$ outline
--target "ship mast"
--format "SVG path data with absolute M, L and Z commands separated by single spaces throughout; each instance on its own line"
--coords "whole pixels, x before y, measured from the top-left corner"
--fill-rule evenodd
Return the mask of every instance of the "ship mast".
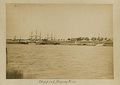
M 49 35 L 47 33 L 47 40 L 49 40 Z
M 32 41 L 33 37 L 33 32 L 31 32 L 30 38 Z
M 19 43 L 21 40 L 21 34 L 20 36 Z
M 55 41 L 56 37 L 55 38 L 55 33 L 54 36 L 53 40 Z
M 37 40 L 37 29 L 36 31 L 35 40 Z
M 51 40 L 53 40 L 53 36 L 51 32 Z
M 14 37 L 14 40 L 16 40 L 16 34 Z
M 41 40 L 41 31 L 40 33 L 39 40 Z
M 36 29 L 35 41 L 37 41 L 37 36 L 38 38 L 37 31 L 37 30 Z
M 20 36 L 20 41 L 21 39 L 21 34 Z

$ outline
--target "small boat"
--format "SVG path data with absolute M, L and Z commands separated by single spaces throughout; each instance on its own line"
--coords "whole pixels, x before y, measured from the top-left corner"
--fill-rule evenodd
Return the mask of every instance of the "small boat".
M 96 44 L 96 46 L 103 46 L 105 44 Z
M 113 42 L 111 41 L 107 41 L 109 42 L 105 42 L 103 46 L 113 46 Z

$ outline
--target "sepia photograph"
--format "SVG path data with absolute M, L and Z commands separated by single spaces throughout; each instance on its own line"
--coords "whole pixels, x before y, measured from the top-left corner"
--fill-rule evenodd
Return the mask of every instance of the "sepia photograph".
M 13 3 L 7 3 L 6 6 L 6 79 L 114 79 L 114 66 L 113 62 L 114 58 L 113 53 L 113 6 L 112 4 L 35 4 Z

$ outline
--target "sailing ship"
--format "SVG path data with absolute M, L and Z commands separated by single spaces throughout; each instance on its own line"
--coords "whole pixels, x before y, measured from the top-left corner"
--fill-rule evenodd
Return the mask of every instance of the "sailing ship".
M 11 40 L 7 41 L 7 44 L 28 44 L 28 43 L 25 39 L 21 39 L 21 37 L 20 35 L 20 39 L 16 39 L 16 36 L 14 36 L 14 39 L 9 39 Z
M 52 33 L 50 38 L 48 34 L 47 33 L 47 38 L 42 39 L 41 32 L 40 33 L 38 37 L 37 30 L 35 35 L 34 36 L 32 31 L 31 34 L 29 44 L 42 45 L 59 45 L 60 43 L 55 40 L 55 37 L 53 37 Z M 34 38 L 33 39 L 33 37 L 34 37 Z

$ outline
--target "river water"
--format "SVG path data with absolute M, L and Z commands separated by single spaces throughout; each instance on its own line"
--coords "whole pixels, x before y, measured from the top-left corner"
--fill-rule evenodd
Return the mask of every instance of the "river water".
M 109 47 L 99 46 L 100 47 L 94 46 L 80 46 L 62 45 L 31 45 L 13 44 L 7 44 L 7 48 L 8 52 L 7 54 L 8 58 L 8 66 L 13 68 L 18 69 L 22 71 L 24 75 L 24 78 L 41 79 L 112 79 L 113 77 L 113 47 Z

